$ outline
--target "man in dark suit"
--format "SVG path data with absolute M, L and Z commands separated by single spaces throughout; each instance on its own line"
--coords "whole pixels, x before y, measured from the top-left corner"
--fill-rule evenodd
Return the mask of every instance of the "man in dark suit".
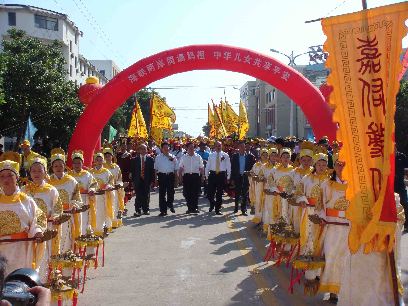
M 145 144 L 141 144 L 138 148 L 138 154 L 131 161 L 131 170 L 130 170 L 136 196 L 135 203 L 135 210 L 134 217 L 140 217 L 142 209 L 144 215 L 149 215 L 150 192 L 150 188 L 155 179 L 154 160 L 151 156 L 147 155 L 147 148 Z
M 247 152 L 244 141 L 238 144 L 238 152 L 233 155 L 231 161 L 231 178 L 232 182 L 235 186 L 235 208 L 234 213 L 237 213 L 239 208 L 239 204 L 241 204 L 241 209 L 242 215 L 247 215 L 247 207 L 249 187 L 249 182 L 247 173 L 251 170 L 255 162 L 255 158 L 252 154 Z

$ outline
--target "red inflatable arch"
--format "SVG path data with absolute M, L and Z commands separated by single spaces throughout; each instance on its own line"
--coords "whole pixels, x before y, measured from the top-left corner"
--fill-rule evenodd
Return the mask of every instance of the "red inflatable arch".
M 138 61 L 117 75 L 104 87 L 94 90 L 92 98 L 78 122 L 69 145 L 69 154 L 76 149 L 84 150 L 85 164 L 90 165 L 94 149 L 102 130 L 114 112 L 118 108 L 133 94 L 153 82 L 174 74 L 196 70 L 224 70 L 243 73 L 262 80 L 274 86 L 283 92 L 301 108 L 310 123 L 317 138 L 327 135 L 331 140 L 335 138 L 336 127 L 332 120 L 332 113 L 321 92 L 296 70 L 268 56 L 245 49 L 222 45 L 192 45 L 162 52 Z

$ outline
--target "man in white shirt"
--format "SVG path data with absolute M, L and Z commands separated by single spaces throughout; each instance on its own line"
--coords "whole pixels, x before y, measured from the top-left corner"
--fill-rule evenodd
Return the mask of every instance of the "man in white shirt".
M 154 168 L 157 172 L 159 187 L 159 202 L 160 212 L 159 216 L 167 216 L 167 208 L 169 208 L 172 213 L 176 213 L 173 206 L 174 196 L 175 177 L 177 173 L 177 161 L 174 155 L 169 153 L 169 144 L 164 142 L 161 146 L 161 152 L 155 159 Z M 167 194 L 167 200 L 165 199 Z
M 222 203 L 222 197 L 224 189 L 225 183 L 229 181 L 231 173 L 231 167 L 230 158 L 228 154 L 222 151 L 222 146 L 220 141 L 216 141 L 214 147 L 214 152 L 210 153 L 207 164 L 205 169 L 205 173 L 207 178 L 208 184 L 208 198 L 210 202 L 210 207 L 209 211 L 211 212 L 215 209 L 216 215 L 222 215 L 220 210 Z M 214 196 L 216 196 L 216 200 L 214 200 Z
M 194 150 L 194 145 L 191 141 L 186 144 L 187 153 L 182 156 L 180 160 L 179 167 L 179 172 L 183 179 L 183 193 L 186 199 L 188 209 L 186 214 L 195 213 L 199 213 L 198 206 L 198 201 L 201 184 L 200 175 L 204 173 L 204 166 L 202 158 Z

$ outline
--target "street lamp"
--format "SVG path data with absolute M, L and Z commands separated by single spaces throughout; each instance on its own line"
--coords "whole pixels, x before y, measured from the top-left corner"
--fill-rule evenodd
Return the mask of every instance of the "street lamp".
M 294 67 L 296 66 L 295 61 L 296 58 L 303 55 L 309 54 L 309 52 L 305 52 L 300 54 L 294 55 L 294 54 L 293 50 L 290 55 L 288 55 L 275 49 L 270 49 L 271 52 L 280 54 L 288 58 L 289 60 L 289 66 Z M 289 128 L 289 132 L 290 136 L 293 136 L 294 135 L 293 130 L 293 113 L 294 103 L 291 99 L 290 102 L 291 102 L 290 107 L 290 113 Z M 298 128 L 296 128 L 296 136 L 298 136 Z M 296 111 L 296 125 L 297 123 L 297 109 Z

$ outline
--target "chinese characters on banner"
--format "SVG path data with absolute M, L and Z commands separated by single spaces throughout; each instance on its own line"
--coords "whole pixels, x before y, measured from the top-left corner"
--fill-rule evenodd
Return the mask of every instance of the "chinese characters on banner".
M 407 2 L 324 19 L 322 19 L 322 26 L 327 38 L 325 50 L 329 55 L 326 66 L 332 70 L 327 82 L 334 88 L 329 100 L 334 107 L 334 121 L 340 123 L 336 138 L 344 144 L 339 157 L 346 162 L 345 177 L 348 183 L 347 196 L 351 203 L 347 211 L 347 217 L 351 222 L 349 245 L 351 251 L 356 252 L 363 244 L 365 252 L 391 250 L 393 246 L 396 221 L 396 208 L 393 191 L 394 173 L 394 120 L 396 97 L 399 87 L 398 76 L 402 67 L 400 60 L 402 39 L 406 34 L 405 21 L 408 17 L 408 4 Z

